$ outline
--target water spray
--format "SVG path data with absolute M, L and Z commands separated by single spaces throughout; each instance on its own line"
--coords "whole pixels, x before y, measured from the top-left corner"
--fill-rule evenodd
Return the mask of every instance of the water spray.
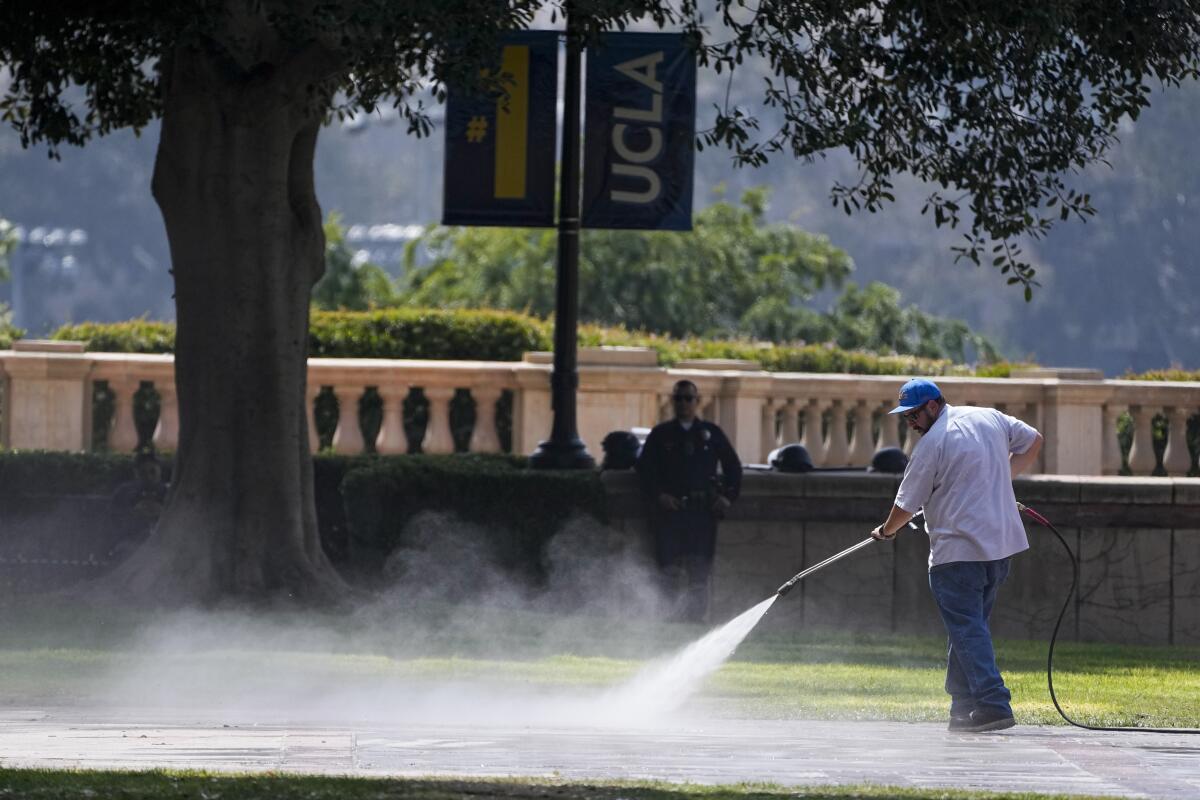
M 866 547 L 876 540 L 869 537 L 801 571 L 780 586 L 775 593 L 729 622 L 713 630 L 666 662 L 652 666 L 629 684 L 605 697 L 605 709 L 615 711 L 622 720 L 632 715 L 654 716 L 677 708 L 697 688 L 705 677 L 716 670 L 734 651 L 778 599 L 784 597 L 804 578 Z M 1047 677 L 1051 699 L 1057 711 L 1071 725 L 1090 730 L 1104 731 L 1200 734 L 1200 729 L 1089 726 L 1070 718 L 1058 703 L 1053 684 L 1053 663 L 1055 643 L 1066 612 L 1077 592 L 1079 567 L 1074 552 L 1050 521 L 1031 508 L 1017 502 L 1019 512 L 1055 533 L 1070 558 L 1072 566 L 1072 583 L 1050 639 L 1047 666 Z M 921 530 L 916 523 L 920 513 L 905 524 L 913 530 Z

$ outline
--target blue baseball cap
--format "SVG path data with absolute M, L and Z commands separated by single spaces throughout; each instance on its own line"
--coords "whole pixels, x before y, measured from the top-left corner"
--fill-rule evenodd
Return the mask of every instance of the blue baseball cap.
M 905 383 L 900 389 L 898 406 L 890 411 L 889 414 L 895 414 L 908 411 L 923 405 L 928 401 L 940 398 L 942 394 L 938 386 L 930 380 L 921 378 L 914 378 Z

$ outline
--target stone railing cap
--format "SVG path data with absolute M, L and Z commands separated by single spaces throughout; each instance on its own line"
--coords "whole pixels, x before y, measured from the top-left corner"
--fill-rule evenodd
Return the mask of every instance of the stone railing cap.
M 1011 373 L 1011 378 L 1027 378 L 1031 379 L 1044 378 L 1056 378 L 1062 380 L 1079 380 L 1083 381 L 1104 380 L 1104 374 L 1102 370 L 1091 368 L 1061 367 L 1029 367 L 1013 369 Z
M 674 365 L 674 369 L 717 370 L 733 370 L 756 371 L 763 369 L 757 361 L 740 359 L 707 358 L 705 359 L 685 359 L 678 362 Z
M 658 367 L 658 355 L 652 348 L 641 347 L 604 345 L 597 347 L 582 347 L 577 350 L 577 363 L 582 366 L 613 366 Z M 523 360 L 528 363 L 543 364 L 553 363 L 553 353 L 548 351 L 533 351 L 524 353 Z
M 85 352 L 86 343 L 81 341 L 56 340 L 44 339 L 20 339 L 12 342 L 12 349 L 16 352 L 74 353 L 81 353 Z

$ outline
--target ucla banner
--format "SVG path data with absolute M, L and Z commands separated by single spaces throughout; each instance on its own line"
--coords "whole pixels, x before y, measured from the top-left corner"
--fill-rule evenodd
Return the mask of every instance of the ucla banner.
M 582 226 L 590 228 L 690 230 L 693 182 L 696 76 L 696 57 L 679 34 L 626 33 L 606 35 L 599 44 L 588 49 Z
M 504 35 L 500 71 L 510 77 L 506 97 L 499 92 L 491 96 L 471 96 L 451 88 L 447 96 L 443 216 L 443 225 L 487 225 L 525 227 L 548 227 L 554 224 L 557 69 L 557 34 L 552 31 L 523 31 Z

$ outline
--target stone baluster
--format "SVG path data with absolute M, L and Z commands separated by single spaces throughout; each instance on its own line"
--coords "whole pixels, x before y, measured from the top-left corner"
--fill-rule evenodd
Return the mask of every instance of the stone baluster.
M 476 386 L 471 389 L 472 396 L 475 401 L 475 420 L 468 449 L 474 453 L 495 453 L 501 451 L 501 444 L 496 429 L 496 405 L 501 395 L 501 388 L 492 386 Z
M 453 453 L 454 445 L 450 425 L 449 406 L 455 392 L 454 387 L 425 387 L 424 393 L 428 401 L 428 419 L 422 446 L 422 453 L 435 454 Z
M 777 420 L 780 408 L 774 398 L 766 397 L 763 401 L 762 407 L 761 440 L 760 448 L 762 461 L 766 460 L 770 453 L 778 446 L 777 431 Z M 786 412 L 786 404 L 784 407 Z
M 317 453 L 320 448 L 320 438 L 316 422 L 316 401 L 321 391 L 322 386 L 310 384 L 306 387 L 305 396 L 305 410 L 308 427 L 308 439 L 311 453 Z
M 160 413 L 152 439 L 154 446 L 157 450 L 175 450 L 178 446 L 179 420 L 176 388 L 173 380 L 167 380 L 161 385 L 156 385 L 159 394 L 160 404 Z
M 363 393 L 362 387 L 349 387 L 335 386 L 333 391 L 337 400 L 339 413 L 337 425 L 333 438 L 333 448 L 337 453 L 355 455 L 361 454 L 365 449 L 359 419 L 359 401 Z
M 822 466 L 824 457 L 825 444 L 822 432 L 822 422 L 824 410 L 827 406 L 828 401 L 814 399 L 808 401 L 804 406 L 804 429 L 800 442 L 808 452 L 812 461 L 815 466 Z
M 835 467 L 849 466 L 850 462 L 850 451 L 846 428 L 847 411 L 843 400 L 833 400 L 831 411 L 831 417 L 828 440 L 822 466 Z
M 854 466 L 865 466 L 870 464 L 876 448 L 873 427 L 873 408 L 865 398 L 856 402 L 852 411 L 854 418 L 854 434 L 849 446 L 849 452 L 850 464 Z
M 1122 465 L 1122 456 L 1118 434 L 1118 420 L 1122 413 L 1126 410 L 1124 406 L 1109 403 L 1103 406 L 1102 427 L 1102 475 L 1118 475 Z
M 1152 435 L 1152 421 L 1155 413 L 1155 409 L 1142 406 L 1131 406 L 1130 411 L 1133 421 L 1133 437 L 1128 459 L 1129 466 L 1132 474 L 1136 476 L 1146 476 L 1151 474 L 1156 464 L 1156 460 L 1153 448 Z
M 790 399 L 783 404 L 780 429 L 780 444 L 784 445 L 798 442 L 800 438 L 799 424 L 798 419 L 800 411 L 798 400 Z
M 110 430 L 109 447 L 113 452 L 131 452 L 137 447 L 138 439 L 133 413 L 134 394 L 138 387 L 138 383 L 122 378 L 109 381 L 109 388 L 114 398 L 113 424 Z
M 1191 466 L 1191 457 L 1187 444 L 1187 422 L 1194 409 L 1186 407 L 1175 406 L 1166 409 L 1168 420 L 1168 436 L 1166 448 L 1163 458 L 1163 466 L 1168 475 L 1181 477 L 1186 475 Z
M 880 434 L 877 448 L 900 448 L 899 429 L 899 415 L 891 415 L 887 413 L 895 406 L 895 400 L 888 400 L 879 405 L 879 409 L 882 415 L 880 419 Z
M 407 452 L 407 440 L 404 428 L 403 413 L 403 405 L 410 392 L 410 386 L 391 384 L 378 387 L 382 406 L 382 420 L 376 443 L 376 452 L 383 454 L 395 454 Z
M 663 422 L 673 418 L 673 404 L 671 398 L 671 394 L 657 394 L 658 412 L 658 416 L 656 422 Z

